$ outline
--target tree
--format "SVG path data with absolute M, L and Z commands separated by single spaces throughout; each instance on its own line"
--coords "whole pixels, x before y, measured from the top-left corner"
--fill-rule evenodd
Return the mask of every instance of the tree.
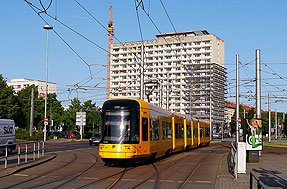
M 83 105 L 83 109 L 87 110 L 87 115 L 86 130 L 90 130 L 91 132 L 93 129 L 93 125 L 97 125 L 101 123 L 101 119 L 100 108 L 96 106 L 96 103 L 92 103 L 92 101 L 90 100 L 86 101 L 85 101 Z M 95 127 L 95 129 L 97 132 L 99 128 L 97 127 Z
M 255 111 L 254 108 L 251 109 L 247 111 L 245 115 L 245 120 L 244 117 L 244 108 L 241 104 L 239 107 L 239 117 L 240 117 L 242 121 L 241 123 L 243 127 L 244 123 L 246 125 L 245 121 L 246 119 L 250 119 L 254 118 Z M 236 131 L 236 111 L 235 111 L 231 119 L 230 125 L 231 129 L 231 133 L 237 132 Z
M 31 94 L 32 88 L 34 88 L 34 115 L 33 117 L 34 127 L 39 130 L 42 130 L 44 125 L 44 111 L 45 103 L 44 99 L 40 97 L 39 99 L 38 94 L 38 89 L 39 88 L 34 85 L 25 88 L 18 92 L 17 95 L 19 101 L 21 105 L 21 109 L 22 113 L 21 122 L 23 124 L 23 128 L 25 128 L 29 129 L 30 124 Z M 63 109 L 60 102 L 56 99 L 57 95 L 55 94 L 48 94 L 47 97 L 47 116 L 50 120 L 51 114 L 52 114 L 54 125 L 57 125 L 61 123 L 61 117 L 63 110 Z M 51 121 L 50 124 L 51 126 Z
M 81 104 L 78 98 L 74 98 L 71 102 L 71 104 L 68 109 L 64 111 L 63 115 L 63 119 L 62 120 L 64 124 L 64 130 L 66 130 L 70 131 L 75 130 L 76 126 L 76 112 L 79 112 L 82 107 L 81 108 Z
M 31 102 L 31 94 L 32 88 L 34 88 L 34 112 L 35 112 L 34 116 L 34 126 L 37 122 L 35 119 L 37 115 L 37 111 L 35 111 L 35 108 L 36 106 L 37 108 L 39 103 L 36 101 L 38 94 L 37 87 L 34 85 L 33 85 L 23 89 L 17 93 L 17 97 L 21 107 L 21 118 L 20 116 L 21 122 L 21 128 L 24 128 L 29 129 L 30 124 Z
M 17 102 L 17 98 L 14 96 L 12 87 L 8 87 L 6 82 L 0 73 L 0 119 L 12 119 L 14 120 L 16 125 L 19 126 L 21 122 L 20 121 L 19 119 L 20 115 L 20 110 L 21 108 L 18 101 Z
M 71 104 L 68 109 L 64 111 L 63 116 L 63 121 L 65 128 L 63 129 L 70 131 L 75 130 L 76 128 L 76 112 L 80 112 L 82 110 L 81 109 L 87 112 L 86 115 L 86 123 L 85 132 L 89 130 L 91 131 L 92 129 L 93 123 L 94 125 L 102 123 L 101 122 L 101 117 L 100 112 L 96 112 L 96 111 L 100 111 L 100 108 L 96 106 L 96 103 L 92 103 L 92 101 L 91 100 L 85 101 L 81 106 L 81 104 L 78 98 L 74 98 L 71 102 Z
M 287 119 L 285 119 L 285 121 L 283 123 L 283 129 L 282 132 L 283 130 L 283 135 L 286 136 L 287 136 Z

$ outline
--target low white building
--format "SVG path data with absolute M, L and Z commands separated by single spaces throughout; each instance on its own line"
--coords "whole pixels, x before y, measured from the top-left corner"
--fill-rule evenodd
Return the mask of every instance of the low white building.
M 14 92 L 16 93 L 25 88 L 29 86 L 34 85 L 38 87 L 38 91 L 39 97 L 44 97 L 45 92 L 46 88 L 46 83 L 45 81 L 35 80 L 28 79 L 24 78 L 20 79 L 11 79 L 11 81 L 6 83 L 8 84 L 6 85 L 13 87 Z M 48 85 L 47 92 L 48 94 L 53 93 L 57 94 L 57 84 L 52 82 L 47 82 L 47 87 Z

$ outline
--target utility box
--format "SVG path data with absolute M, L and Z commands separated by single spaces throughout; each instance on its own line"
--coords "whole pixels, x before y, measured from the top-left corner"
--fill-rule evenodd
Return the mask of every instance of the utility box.
M 238 153 L 237 151 L 238 155 L 238 170 L 237 172 L 239 173 L 246 174 L 246 143 L 244 142 L 238 142 Z
M 259 163 L 259 151 L 257 150 L 248 150 L 247 153 L 247 163 Z

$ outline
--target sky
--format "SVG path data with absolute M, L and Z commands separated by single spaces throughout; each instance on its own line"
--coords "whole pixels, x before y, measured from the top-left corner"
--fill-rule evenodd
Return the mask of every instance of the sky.
M 287 34 L 287 21 L 286 0 L 271 1 L 267 0 L 208 0 L 202 1 L 180 0 L 143 0 L 144 9 L 148 13 L 149 17 L 138 6 L 138 12 L 143 38 L 145 40 L 155 39 L 155 34 L 159 33 L 149 18 L 154 22 L 161 33 L 175 32 L 161 4 L 163 3 L 177 32 L 204 29 L 225 41 L 225 63 L 228 81 L 227 100 L 235 102 L 235 58 L 238 53 L 241 65 L 240 72 L 240 102 L 247 105 L 255 106 L 256 100 L 246 95 L 255 95 L 255 50 L 261 49 L 262 91 L 263 97 L 270 93 L 272 97 L 287 97 L 287 59 L 286 54 Z M 76 0 L 94 16 L 92 17 L 83 10 L 75 0 L 52 0 L 52 4 L 46 12 L 87 38 L 85 39 L 76 34 L 58 22 L 43 13 L 39 13 L 54 29 L 57 33 L 49 30 L 49 48 L 48 81 L 57 83 L 58 100 L 62 100 L 62 105 L 67 106 L 74 97 L 78 97 L 81 101 L 92 100 L 100 107 L 105 98 L 105 89 L 86 88 L 75 90 L 71 85 L 79 84 L 89 86 L 105 86 L 106 68 L 100 65 L 87 66 L 93 64 L 107 64 L 107 32 L 100 24 L 106 27 L 109 19 L 109 7 L 113 6 L 113 15 L 115 35 L 121 42 L 136 41 L 141 41 L 135 1 L 129 0 Z M 25 78 L 45 81 L 45 74 L 47 35 L 47 31 L 43 29 L 44 22 L 24 0 L 10 0 L 1 2 L 0 11 L 1 28 L 0 43 L 0 73 L 8 81 L 14 78 Z M 271 103 L 271 110 L 287 112 L 286 99 L 272 98 Z M 262 98 L 262 109 L 268 110 L 267 98 Z M 32 5 L 41 8 L 39 0 L 30 0 Z M 45 8 L 51 0 L 41 0 Z M 88 81 L 92 74 L 93 79 Z

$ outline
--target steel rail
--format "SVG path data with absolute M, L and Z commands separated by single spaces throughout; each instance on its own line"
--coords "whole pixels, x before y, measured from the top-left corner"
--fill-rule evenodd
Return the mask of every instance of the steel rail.
M 69 162 L 61 166 L 46 172 L 39 175 L 30 179 L 23 181 L 13 185 L 11 185 L 7 187 L 5 187 L 5 189 L 12 188 L 16 186 L 18 186 L 29 182 L 39 178 L 41 177 L 49 174 L 65 167 L 69 165 L 74 162 L 77 158 L 77 157 L 74 153 L 68 152 L 66 152 L 71 154 L 73 155 L 73 159 Z
M 156 175 L 160 175 L 158 174 L 161 173 L 161 172 L 166 170 L 167 169 L 180 162 L 188 157 L 187 154 L 185 157 L 180 159 L 176 161 L 175 161 L 166 167 L 156 172 L 139 183 L 130 188 L 131 189 L 137 188 L 138 187 L 147 182 L 148 180 Z M 158 181 L 159 183 L 159 178 L 156 182 Z M 159 184 L 158 185 L 159 187 Z
M 92 155 L 96 158 L 96 162 L 94 163 L 84 171 L 79 173 L 80 174 L 75 175 L 74 177 L 69 180 L 68 180 L 65 182 L 53 188 L 56 189 L 54 188 L 59 188 L 70 182 L 71 182 L 80 176 L 86 173 L 94 167 L 98 163 L 99 159 L 96 155 L 92 153 L 87 153 Z
M 125 167 L 125 169 L 122 173 L 118 178 L 119 179 L 117 179 L 108 187 L 106 188 L 109 189 L 110 189 L 114 187 L 122 178 L 125 173 L 126 173 L 127 167 Z
M 199 167 L 201 164 L 202 166 L 203 161 L 205 160 L 213 154 L 216 152 L 213 152 L 209 154 L 208 155 L 201 159 L 194 169 L 189 173 L 181 184 L 176 188 L 181 189 L 182 189 L 188 181 L 190 178 Z

